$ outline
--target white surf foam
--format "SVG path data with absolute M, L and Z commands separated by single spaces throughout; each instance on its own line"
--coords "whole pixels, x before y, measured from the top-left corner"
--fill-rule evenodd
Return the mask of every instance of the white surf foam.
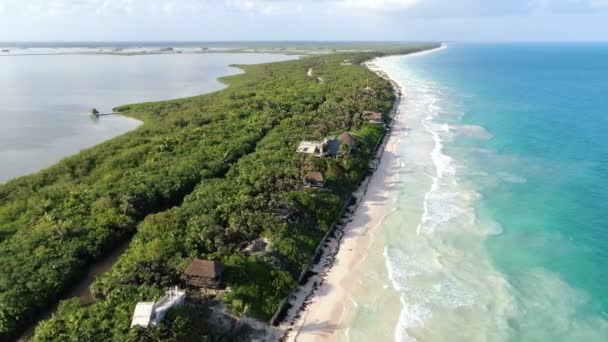
M 506 284 L 484 258 L 454 245 L 464 238 L 481 240 L 480 236 L 499 233 L 502 229 L 498 223 L 477 222 L 474 205 L 480 195 L 460 184 L 458 180 L 459 164 L 444 151 L 444 141 L 452 138 L 455 133 L 480 138 L 488 138 L 492 135 L 479 126 L 451 126 L 440 119 L 444 113 L 443 96 L 444 92 L 432 83 L 417 79 L 401 67 L 397 58 L 388 57 L 383 65 L 405 91 L 406 96 L 403 104 L 408 123 L 412 128 L 412 137 L 420 137 L 409 139 L 409 145 L 419 145 L 423 151 L 428 146 L 428 155 L 412 154 L 415 159 L 407 160 L 408 164 L 416 166 L 430 178 L 430 188 L 424 195 L 421 218 L 417 226 L 415 242 L 384 250 L 384 257 L 389 279 L 394 289 L 399 292 L 402 306 L 394 336 L 396 341 L 416 341 L 411 330 L 424 331 L 428 322 L 434 320 L 435 315 L 474 306 L 484 306 L 494 294 L 497 301 L 510 302 L 504 289 Z M 492 310 L 500 315 L 509 310 L 509 305 L 499 303 Z M 488 275 L 493 281 L 490 287 L 483 277 Z M 480 242 L 473 242 L 474 249 L 479 249 Z M 448 113 L 447 117 L 455 117 L 460 114 Z M 459 236 L 453 241 L 454 234 Z M 449 239 L 443 236 L 448 233 Z
M 555 340 L 582 341 L 603 341 L 608 334 L 608 313 L 590 318 L 577 315 L 592 299 L 549 271 L 542 269 L 509 274 L 510 283 L 494 266 L 483 241 L 489 235 L 502 234 L 502 226 L 482 211 L 478 218 L 474 209 L 480 197 L 472 188 L 480 188 L 478 182 L 506 183 L 511 187 L 528 181 L 515 173 L 497 172 L 490 174 L 481 170 L 469 170 L 462 164 L 480 156 L 482 161 L 498 152 L 486 149 L 466 150 L 448 142 L 459 137 L 491 140 L 491 134 L 481 127 L 452 124 L 461 115 L 449 91 L 438 89 L 436 85 L 418 78 L 400 63 L 400 57 L 389 57 L 379 63 L 386 72 L 401 85 L 405 92 L 404 111 L 410 130 L 402 148 L 407 151 L 402 160 L 408 170 L 403 181 L 405 185 L 426 186 L 424 196 L 418 188 L 401 191 L 404 195 L 403 201 L 414 198 L 421 207 L 412 204 L 404 207 L 421 219 L 417 222 L 413 220 L 406 225 L 400 222 L 385 228 L 392 231 L 391 237 L 403 237 L 403 239 L 389 239 L 383 255 L 390 284 L 397 293 L 401 306 L 394 328 L 394 340 L 399 341 L 481 341 L 544 340 L 551 336 Z

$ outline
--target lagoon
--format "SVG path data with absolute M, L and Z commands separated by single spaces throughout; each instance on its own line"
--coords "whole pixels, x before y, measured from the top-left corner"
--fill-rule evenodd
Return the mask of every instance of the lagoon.
M 140 121 L 117 115 L 109 115 L 96 119 L 89 115 L 89 111 L 93 106 L 103 113 L 110 112 L 114 106 L 130 103 L 164 100 L 197 95 L 218 90 L 224 87 L 216 78 L 242 72 L 232 64 L 257 64 L 298 58 L 294 56 L 261 53 L 159 54 L 128 56 L 121 55 L 59 53 L 50 55 L 0 55 L 0 83 L 3 87 L 0 96 L 0 182 L 5 182 L 15 177 L 31 173 L 49 166 L 65 157 L 136 128 L 140 125 Z

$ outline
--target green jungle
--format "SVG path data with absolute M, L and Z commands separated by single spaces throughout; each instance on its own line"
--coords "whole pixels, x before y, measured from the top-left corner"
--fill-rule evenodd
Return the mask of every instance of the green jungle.
M 294 287 L 324 235 L 332 228 L 348 198 L 370 172 L 369 161 L 385 132 L 384 126 L 364 121 L 363 111 L 390 112 L 395 98 L 391 84 L 360 63 L 378 56 L 416 52 L 436 46 L 428 43 L 367 51 L 308 56 L 292 61 L 241 67 L 246 73 L 220 79 L 229 87 L 213 93 L 178 100 L 126 105 L 115 110 L 144 122 L 138 129 L 71 156 L 51 167 L 0 185 L 0 341 L 13 340 L 36 321 L 38 314 L 57 302 L 82 276 L 92 263 L 101 260 L 123 243 L 129 246 L 109 271 L 100 275 L 91 287 L 92 303 L 76 298 L 63 300 L 51 318 L 37 325 L 32 341 L 215 341 L 231 339 L 220 336 L 206 320 L 210 301 L 221 301 L 235 317 L 246 315 L 267 322 Z M 160 297 L 170 286 L 183 285 L 183 272 L 194 258 L 217 260 L 225 264 L 224 282 L 229 290 L 216 298 L 189 288 L 187 304 L 170 312 L 165 322 L 149 329 L 129 329 L 135 303 Z M 337 156 L 317 157 L 296 152 L 301 140 L 320 140 L 350 131 L 355 141 Z M 310 171 L 319 171 L 327 178 L 324 188 L 304 188 L 303 177 Z M 243 247 L 260 237 L 269 242 L 269 248 L 261 253 L 248 253 Z M 306 75 L 310 67 L 315 76 Z

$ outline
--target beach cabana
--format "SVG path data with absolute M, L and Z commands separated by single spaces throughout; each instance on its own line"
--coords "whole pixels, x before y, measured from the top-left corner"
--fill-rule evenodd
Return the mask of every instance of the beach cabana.
M 184 274 L 186 282 L 188 285 L 201 288 L 210 288 L 214 289 L 219 287 L 221 283 L 221 278 L 225 267 L 219 262 L 210 260 L 194 259 L 190 265 L 189 265 Z
M 384 124 L 384 121 L 383 114 L 379 112 L 367 111 L 366 111 L 362 113 L 362 115 L 364 120 L 370 123 L 379 124 Z
M 310 171 L 305 175 L 303 180 L 304 182 L 305 187 L 309 187 L 322 188 L 325 186 L 326 181 L 324 176 L 321 172 L 317 171 Z
M 355 147 L 356 142 L 354 137 L 351 133 L 347 132 L 343 132 L 337 139 L 340 143 L 341 145 L 346 147 L 346 152 L 349 154 Z

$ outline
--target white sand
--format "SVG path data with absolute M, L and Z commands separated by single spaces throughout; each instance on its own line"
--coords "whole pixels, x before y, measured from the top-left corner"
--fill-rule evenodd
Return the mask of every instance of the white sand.
M 381 147 L 379 152 L 383 155 L 377 168 L 368 183 L 362 186 L 361 193 L 362 199 L 351 220 L 343 229 L 344 235 L 341 241 L 334 241 L 339 249 L 332 264 L 320 278 L 320 286 L 307 298 L 303 298 L 305 308 L 287 329 L 291 329 L 287 336 L 287 341 L 335 341 L 343 332 L 342 326 L 349 319 L 346 308 L 351 301 L 350 296 L 357 285 L 359 277 L 359 269 L 366 257 L 384 218 L 391 212 L 386 211 L 395 206 L 387 205 L 391 200 L 387 194 L 389 189 L 397 180 L 397 170 L 399 166 L 399 161 L 394 155 L 400 139 L 400 135 L 395 134 L 388 137 L 385 147 Z M 406 127 L 399 115 L 397 103 L 393 109 L 398 111 L 394 113 L 395 120 L 392 130 L 400 132 Z M 383 72 L 371 61 L 367 67 L 377 72 Z

